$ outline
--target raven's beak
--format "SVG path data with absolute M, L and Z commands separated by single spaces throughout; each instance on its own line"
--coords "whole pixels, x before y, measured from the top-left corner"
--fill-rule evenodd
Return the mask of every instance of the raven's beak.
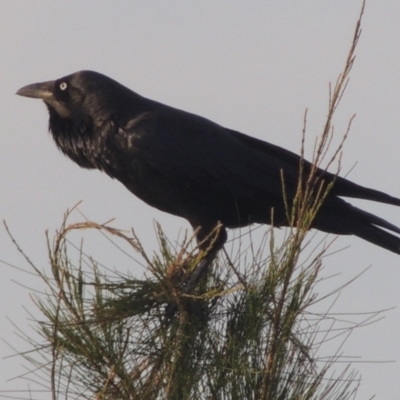
M 32 84 L 23 87 L 16 92 L 16 94 L 21 96 L 41 99 L 45 101 L 53 97 L 54 81 L 47 81 L 49 82 L 44 82 Z

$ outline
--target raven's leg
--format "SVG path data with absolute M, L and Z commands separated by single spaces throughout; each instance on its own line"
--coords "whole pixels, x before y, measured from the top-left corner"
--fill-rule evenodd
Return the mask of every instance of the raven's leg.
M 203 227 L 197 227 L 197 234 L 196 234 L 200 249 L 206 252 L 205 256 L 199 263 L 191 275 L 189 280 L 185 286 L 184 291 L 187 293 L 197 286 L 198 283 L 201 278 L 206 272 L 219 251 L 225 243 L 227 239 L 227 234 L 226 230 L 221 223 L 216 223 L 216 224 Z
M 198 284 L 201 278 L 206 272 L 219 251 L 223 246 L 227 238 L 227 232 L 221 223 L 214 223 L 203 227 L 192 225 L 196 231 L 196 238 L 199 244 L 200 250 L 206 252 L 206 254 L 202 260 L 198 264 L 189 278 L 181 287 L 182 292 L 186 294 L 190 293 Z M 177 305 L 168 304 L 166 308 L 166 316 L 169 318 L 177 312 Z

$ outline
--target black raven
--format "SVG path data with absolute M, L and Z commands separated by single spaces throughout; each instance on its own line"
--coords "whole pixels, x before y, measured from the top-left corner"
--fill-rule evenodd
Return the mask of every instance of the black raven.
M 288 224 L 282 186 L 282 172 L 284 177 L 286 195 L 290 200 L 295 194 L 299 177 L 300 157 L 282 148 L 223 127 L 207 119 L 157 102 L 143 97 L 108 77 L 94 71 L 80 71 L 54 81 L 32 84 L 21 88 L 16 94 L 44 100 L 50 114 L 49 129 L 59 149 L 81 167 L 92 169 L 96 168 L 121 182 L 133 193 L 148 204 L 161 210 L 187 219 L 197 232 L 198 241 L 203 243 L 218 223 L 222 224 L 217 241 L 213 243 L 215 252 L 222 247 L 227 237 L 225 228 L 236 228 L 255 223 L 271 223 L 272 208 L 274 226 L 284 226 Z M 360 198 L 400 206 L 400 199 L 376 190 L 364 187 L 319 169 L 318 175 L 327 183 L 334 182 L 332 187 L 312 224 L 313 228 L 326 232 L 344 235 L 355 235 L 400 255 L 400 238 L 386 231 L 400 232 L 400 228 L 372 214 L 355 207 L 344 201 L 341 197 Z M 305 161 L 303 167 L 306 172 L 311 171 L 311 164 Z

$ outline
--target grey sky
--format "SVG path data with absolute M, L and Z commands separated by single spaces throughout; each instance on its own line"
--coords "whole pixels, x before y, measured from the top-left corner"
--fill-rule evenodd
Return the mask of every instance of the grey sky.
M 326 115 L 328 96 L 328 83 L 335 80 L 344 63 L 361 5 L 361 1 L 286 1 L 282 2 L 206 1 L 198 2 L 176 1 L 102 1 L 34 2 L 3 0 L 0 5 L 1 103 L 0 188 L 0 218 L 6 220 L 21 246 L 35 263 L 47 269 L 47 253 L 44 232 L 48 228 L 52 233 L 59 225 L 65 210 L 83 199 L 80 209 L 91 219 L 100 222 L 116 217 L 114 225 L 124 228 L 134 227 L 149 249 L 156 248 L 153 219 L 162 223 L 171 238 L 175 238 L 180 230 L 190 227 L 184 220 L 164 214 L 144 204 L 133 196 L 119 183 L 98 172 L 82 170 L 59 153 L 47 132 L 47 111 L 41 102 L 14 96 L 15 91 L 25 84 L 57 78 L 81 69 L 93 69 L 110 76 L 145 96 L 204 116 L 226 126 L 299 152 L 304 111 L 308 107 L 308 140 L 306 147 L 308 157 L 312 154 L 314 138 L 319 134 Z M 400 2 L 388 1 L 369 1 L 363 23 L 363 31 L 349 87 L 338 113 L 334 129 L 339 137 L 343 133 L 350 117 L 357 113 L 350 136 L 346 143 L 342 164 L 345 174 L 358 162 L 348 177 L 358 183 L 400 196 L 399 172 L 400 168 Z M 337 285 L 348 280 L 370 266 L 369 270 L 341 294 L 335 307 L 336 312 L 364 312 L 399 306 L 400 257 L 355 238 L 339 237 L 331 250 L 346 249 L 326 259 L 324 275 L 342 274 L 331 283 Z M 346 355 L 360 356 L 362 361 L 396 360 L 396 363 L 354 365 L 364 375 L 358 398 L 368 398 L 377 393 L 377 398 L 388 399 L 400 392 L 400 347 L 398 339 L 400 327 L 400 310 L 388 311 L 383 321 L 355 331 L 343 348 Z M 13 282 L 35 287 L 31 277 L 3 264 L 0 284 L 0 336 L 18 349 L 24 349 L 6 318 L 10 318 L 27 331 L 32 330 L 24 308 L 34 309 L 26 288 Z M 18 382 L 5 382 L 24 371 L 18 359 L 1 359 L 0 391 L 18 387 Z M 0 229 L 0 259 L 28 269 L 6 235 L 4 229 Z M 362 203 L 364 207 L 400 226 L 400 209 L 383 205 Z M 3 342 L 0 346 L 0 358 L 13 353 Z

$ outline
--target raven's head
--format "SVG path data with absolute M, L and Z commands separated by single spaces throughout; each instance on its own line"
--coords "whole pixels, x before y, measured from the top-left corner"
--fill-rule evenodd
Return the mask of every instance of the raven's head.
M 99 73 L 91 71 L 80 71 L 56 80 L 32 84 L 19 89 L 16 94 L 27 97 L 42 99 L 48 106 L 50 113 L 55 112 L 59 117 L 76 120 L 86 119 L 95 120 L 101 115 L 101 118 L 108 118 L 113 111 L 113 100 L 115 100 L 115 93 L 125 94 L 129 91 L 132 94 L 130 90 L 108 77 Z
M 46 103 L 50 115 L 49 128 L 58 147 L 68 156 L 83 167 L 90 168 L 98 167 L 95 160 L 100 152 L 99 140 L 103 138 L 107 132 L 115 131 L 127 119 L 125 110 L 129 107 L 134 108 L 135 99 L 139 96 L 109 77 L 93 71 L 80 71 L 56 80 L 28 85 L 18 90 L 17 94 L 22 96 L 41 99 Z

